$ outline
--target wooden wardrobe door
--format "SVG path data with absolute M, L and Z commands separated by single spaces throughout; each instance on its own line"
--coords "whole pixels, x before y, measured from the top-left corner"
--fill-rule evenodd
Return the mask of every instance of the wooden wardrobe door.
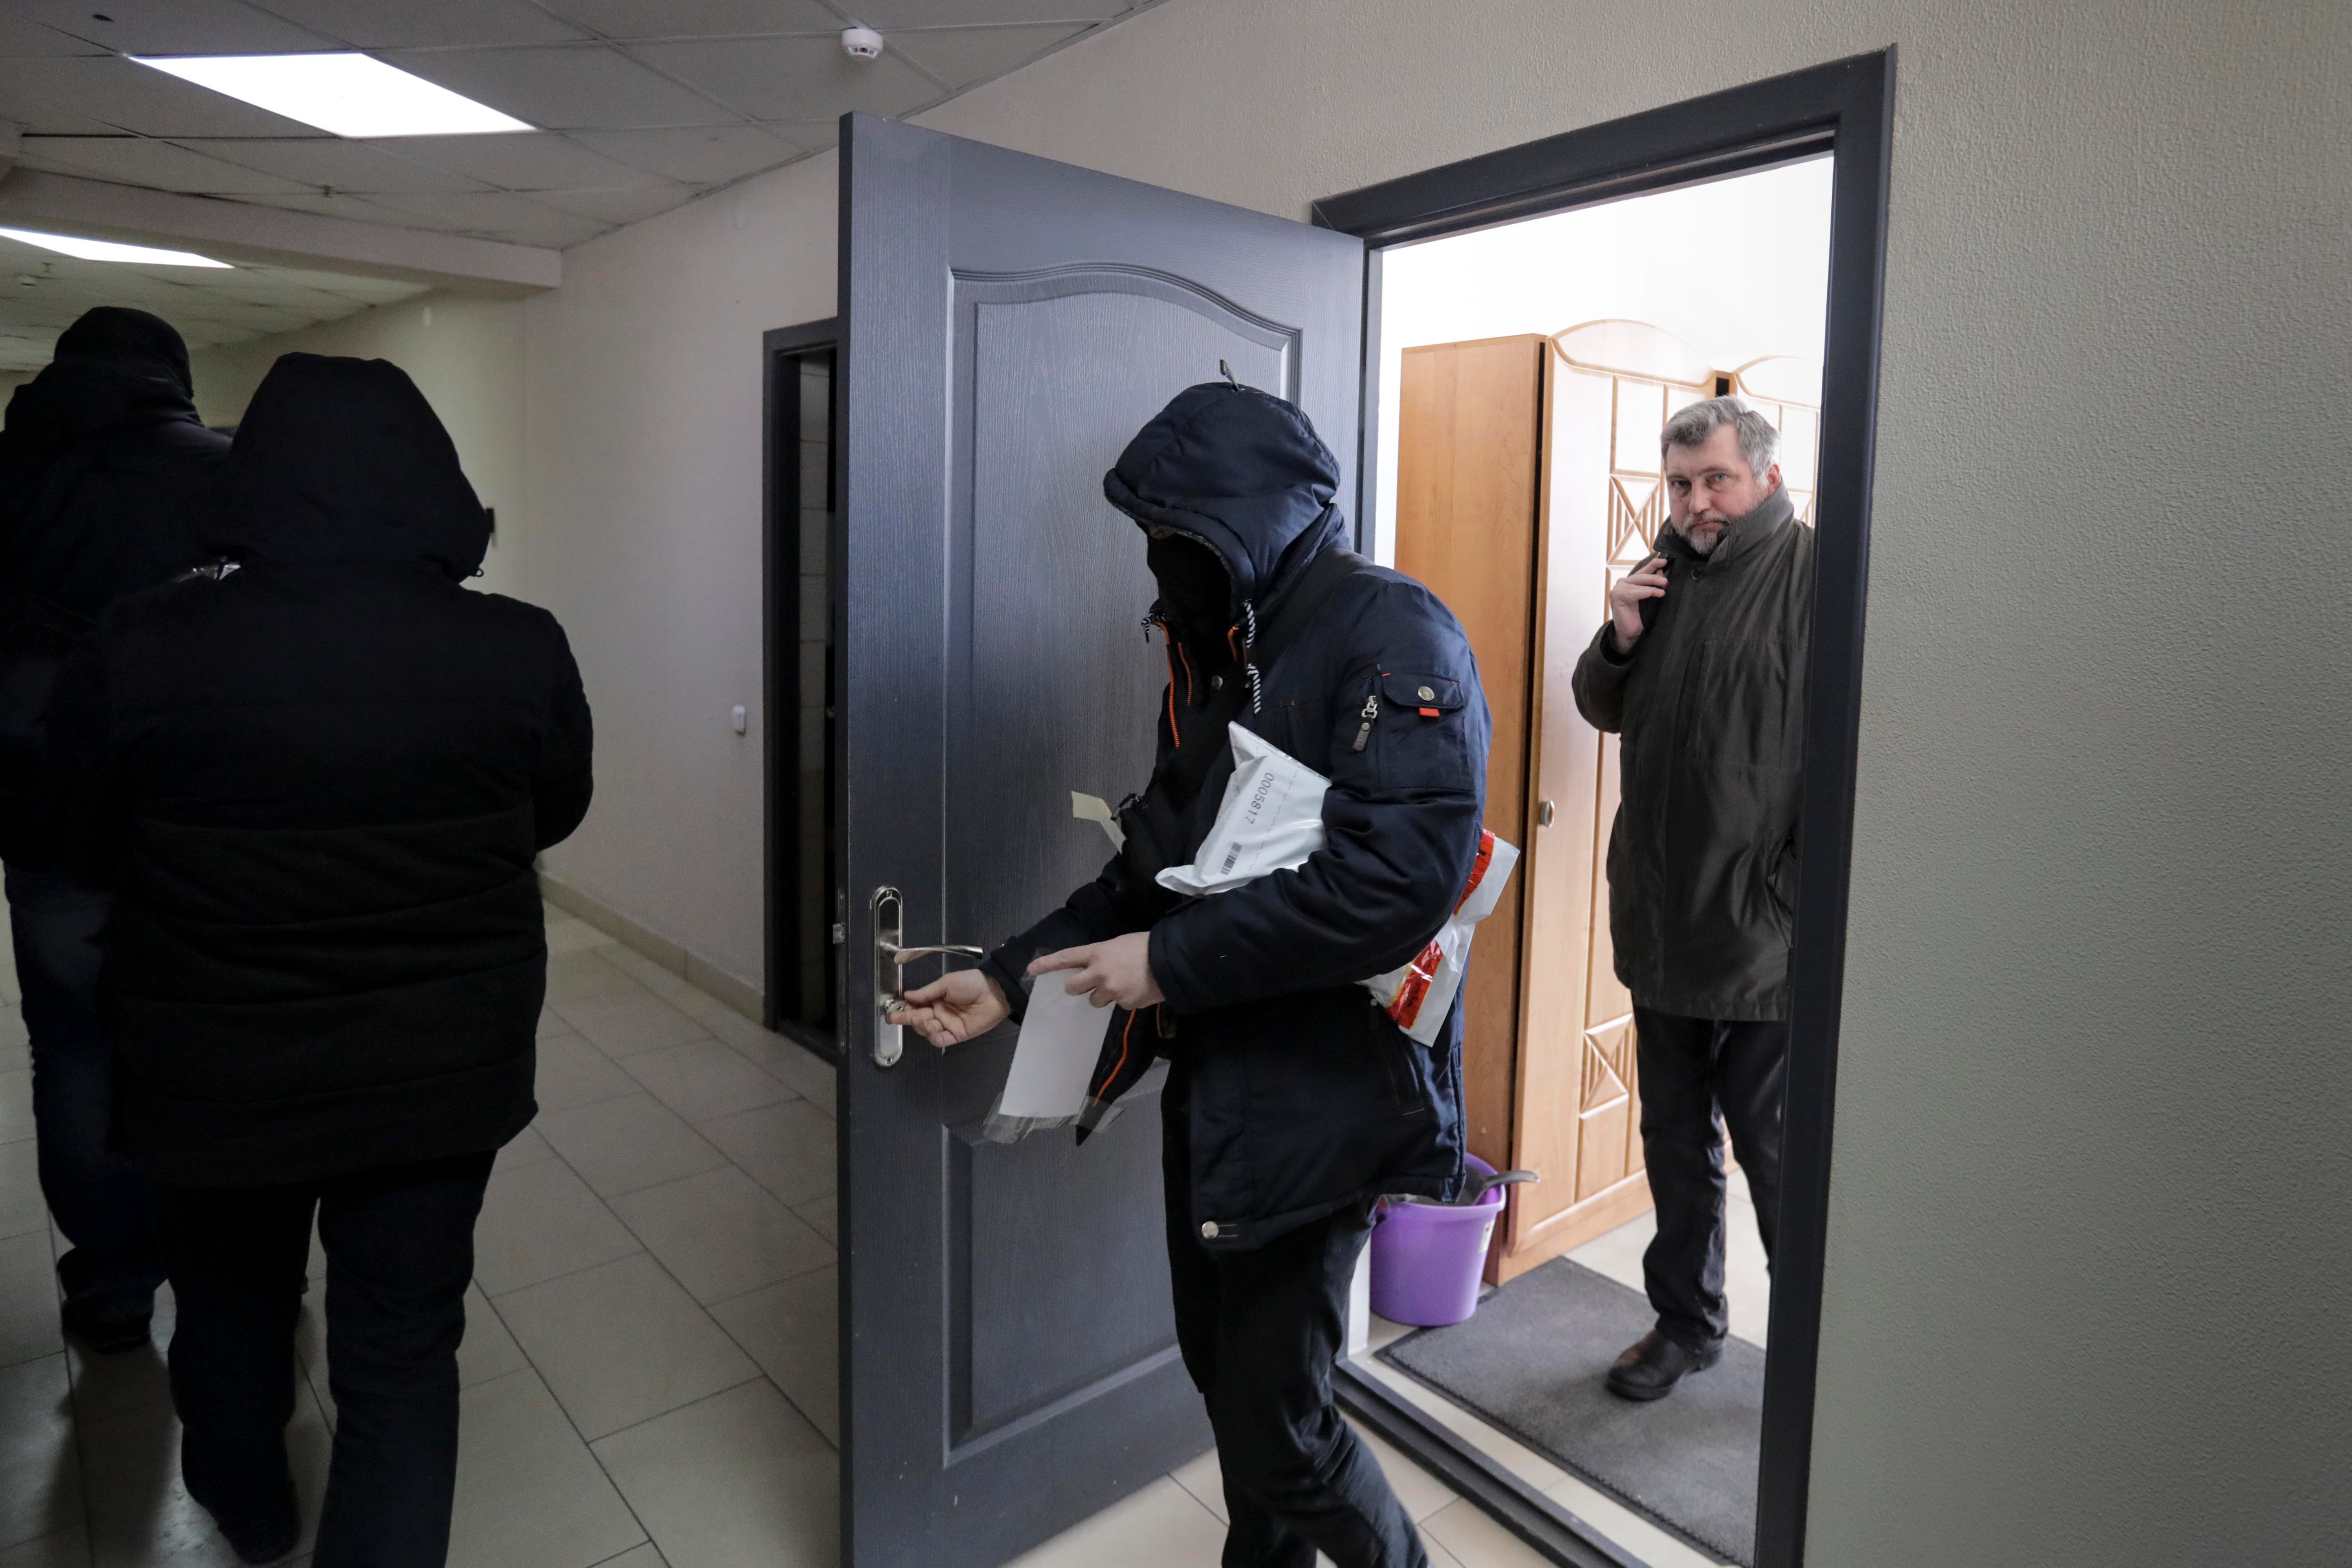
M 1608 587 L 1647 555 L 1664 514 L 1655 435 L 1667 414 L 1701 393 L 1673 375 L 1643 375 L 1583 363 L 1563 352 L 1550 360 L 1546 422 L 1548 447 L 1529 816 L 1538 822 L 1528 862 L 1518 1129 L 1514 1163 L 1541 1172 L 1541 1184 L 1515 1189 L 1506 1243 L 1495 1259 L 1494 1278 L 1507 1279 L 1622 1224 L 1650 1207 L 1639 1128 L 1640 1105 L 1631 997 L 1613 973 L 1605 859 L 1620 785 L 1617 737 L 1598 732 L 1576 710 L 1571 684 L 1574 667 L 1603 619 Z M 1655 333 L 1637 323 L 1602 323 L 1619 337 Z
M 1429 587 L 1454 612 L 1469 635 L 1494 720 L 1485 826 L 1513 845 L 1528 846 L 1529 727 L 1536 617 L 1536 564 L 1542 501 L 1543 390 L 1551 344 L 1546 337 L 1522 336 L 1404 349 L 1402 356 L 1396 566 Z M 1521 989 L 1522 900 L 1526 882 L 1520 878 L 1479 929 L 1465 986 L 1465 1087 L 1470 1151 L 1499 1169 L 1511 1164 Z

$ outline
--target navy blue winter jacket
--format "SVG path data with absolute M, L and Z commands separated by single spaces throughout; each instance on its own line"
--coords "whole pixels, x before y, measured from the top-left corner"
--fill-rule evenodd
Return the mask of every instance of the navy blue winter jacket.
M 1249 1248 L 1340 1206 L 1387 1193 L 1451 1197 L 1461 1178 L 1464 1131 L 1459 1003 L 1433 1047 L 1412 1042 L 1358 982 L 1397 967 L 1423 948 L 1460 898 L 1480 842 L 1490 721 L 1467 637 L 1446 606 L 1413 579 L 1365 563 L 1358 565 L 1258 671 L 1256 697 L 1234 719 L 1332 782 L 1322 806 L 1327 843 L 1302 866 L 1205 899 L 1180 899 L 1141 877 L 1123 858 L 984 963 L 1018 1009 L 1026 963 L 1044 952 L 1148 929 L 1151 969 L 1167 1000 L 1160 1008 L 1115 1017 L 1096 1083 L 1095 1117 L 1160 1055 L 1181 1058 L 1189 1087 L 1192 1230 L 1213 1248 Z M 1139 433 L 1105 480 L 1107 497 L 1144 528 L 1171 530 L 1211 547 L 1231 578 L 1234 625 L 1221 668 L 1171 641 L 1171 681 L 1157 721 L 1161 764 L 1178 746 L 1214 746 L 1217 758 L 1185 809 L 1187 856 L 1211 826 L 1234 764 L 1223 726 L 1213 722 L 1213 682 L 1250 679 L 1239 655 L 1249 626 L 1276 622 L 1318 554 L 1348 547 L 1334 458 L 1296 406 L 1263 393 L 1218 382 L 1189 389 Z

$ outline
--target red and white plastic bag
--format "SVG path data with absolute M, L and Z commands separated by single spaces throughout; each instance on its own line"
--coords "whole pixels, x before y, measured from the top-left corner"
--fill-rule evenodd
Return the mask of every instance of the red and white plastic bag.
M 1394 1023 L 1417 1043 L 1433 1045 L 1453 1004 L 1467 965 L 1475 927 L 1496 909 L 1520 852 L 1488 830 L 1484 832 L 1463 896 L 1446 923 L 1415 957 L 1399 968 L 1362 982 Z

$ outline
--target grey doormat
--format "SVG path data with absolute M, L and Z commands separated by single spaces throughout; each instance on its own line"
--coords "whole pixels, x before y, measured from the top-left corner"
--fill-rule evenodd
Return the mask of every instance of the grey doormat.
M 1488 1294 L 1472 1319 L 1459 1325 L 1418 1331 L 1381 1351 L 1381 1357 L 1696 1545 L 1744 1566 L 1752 1564 L 1765 1352 L 1734 1338 L 1717 1366 L 1685 1379 L 1667 1398 L 1644 1405 L 1622 1400 L 1606 1391 L 1603 1375 L 1620 1353 L 1654 1326 L 1655 1316 L 1643 1294 L 1560 1258 Z

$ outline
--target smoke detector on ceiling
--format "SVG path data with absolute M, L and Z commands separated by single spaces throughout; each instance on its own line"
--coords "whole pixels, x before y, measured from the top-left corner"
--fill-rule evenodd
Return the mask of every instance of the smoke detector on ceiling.
M 841 43 L 845 53 L 854 59 L 869 60 L 878 58 L 884 50 L 885 41 L 880 32 L 863 26 L 854 26 L 844 30 L 841 36 Z

